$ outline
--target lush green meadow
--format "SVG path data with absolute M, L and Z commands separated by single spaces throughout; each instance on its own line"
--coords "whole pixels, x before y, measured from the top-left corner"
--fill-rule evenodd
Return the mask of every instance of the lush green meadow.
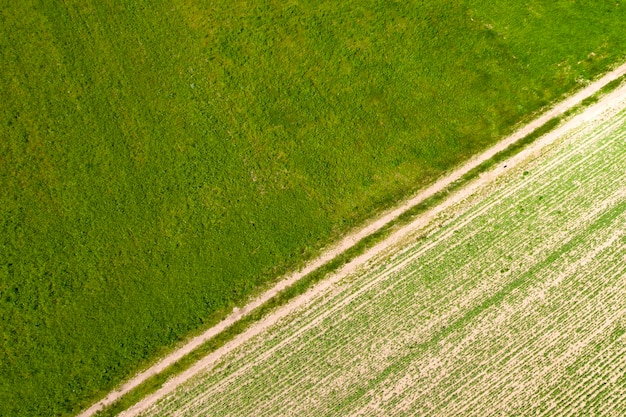
M 351 2 L 187 1 L 3 1 L 0 10 L 0 124 L 0 415 L 23 416 L 73 414 L 195 329 L 216 320 L 260 287 L 315 254 L 320 247 L 490 144 L 542 106 L 624 58 L 626 51 L 626 9 L 616 1 L 464 1 Z
M 427 227 L 409 233 L 398 243 L 332 284 L 316 291 L 280 319 L 261 324 L 265 330 L 234 349 L 180 387 L 139 412 L 129 410 L 124 417 L 137 416 L 443 416 L 622 416 L 626 411 L 626 148 L 626 101 L 622 97 L 621 110 L 584 124 L 508 171 L 447 208 Z

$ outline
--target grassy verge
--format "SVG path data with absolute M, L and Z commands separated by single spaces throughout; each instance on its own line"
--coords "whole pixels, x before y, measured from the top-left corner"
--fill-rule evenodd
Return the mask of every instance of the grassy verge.
M 307 275 L 262 305 L 167 369 L 162 373 L 151 378 L 96 415 L 100 417 L 112 417 L 129 408 L 143 398 L 159 389 L 164 382 L 187 369 L 207 355 L 215 351 L 260 320 L 298 296 L 303 294 L 318 282 L 379 243 L 400 227 L 410 223 L 418 216 L 440 203 L 451 193 L 465 186 L 496 165 L 510 158 L 541 137 L 558 127 L 563 120 L 582 111 L 586 107 L 595 103 L 604 95 L 619 87 L 626 79 L 622 77 L 603 87 L 600 91 L 564 113 L 562 116 L 553 118 L 524 137 L 470 171 L 438 193 L 425 200 L 386 225 L 376 232 L 364 238 L 355 245 L 326 264 Z

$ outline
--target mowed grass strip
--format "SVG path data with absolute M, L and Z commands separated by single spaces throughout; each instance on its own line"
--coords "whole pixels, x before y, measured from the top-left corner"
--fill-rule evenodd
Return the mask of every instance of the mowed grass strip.
M 0 146 L 0 409 L 2 415 L 59 415 L 75 413 L 200 327 L 209 326 L 281 274 L 296 267 L 338 236 L 497 140 L 532 113 L 624 57 L 626 34 L 620 29 L 626 13 L 616 2 L 570 3 L 530 1 L 522 6 L 504 2 L 407 2 L 402 4 L 367 1 L 360 4 L 243 2 L 84 2 L 6 2 L 0 10 L 0 79 L 2 139 Z

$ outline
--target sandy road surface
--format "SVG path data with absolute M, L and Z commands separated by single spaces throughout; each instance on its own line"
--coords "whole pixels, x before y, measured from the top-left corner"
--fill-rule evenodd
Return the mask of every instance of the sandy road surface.
M 553 107 L 541 116 L 479 155 L 475 157 L 398 207 L 388 211 L 364 227 L 348 235 L 302 269 L 286 277 L 269 290 L 243 308 L 235 311 L 221 322 L 162 359 L 151 367 L 140 373 L 80 414 L 79 417 L 90 417 L 99 410 L 112 403 L 151 377 L 161 372 L 204 343 L 300 279 L 355 245 L 359 241 L 377 231 L 423 201 L 445 188 L 471 170 L 524 137 L 553 118 L 562 114 L 594 94 L 608 83 L 626 74 L 626 64 L 623 64 L 577 93 Z M 226 345 L 209 355 L 185 372 L 168 381 L 163 387 L 128 410 L 124 415 L 134 415 L 139 412 L 201 370 L 205 369 L 225 354 L 243 343 L 312 298 L 319 292 L 324 290 L 347 274 L 357 266 L 365 262 L 393 244 L 412 229 L 422 227 L 442 210 L 472 192 L 476 184 L 461 191 L 440 206 L 426 213 L 411 224 L 353 261 L 331 278 L 326 280 L 269 317 L 253 326 Z M 626 92 L 621 88 L 616 92 L 609 95 L 568 124 L 553 133 L 557 133 L 573 123 L 580 123 L 619 103 Z M 520 157 L 543 147 L 557 136 L 551 133 L 527 149 Z M 489 181 L 488 176 L 484 176 L 480 181 Z M 496 170 L 491 175 L 498 175 Z

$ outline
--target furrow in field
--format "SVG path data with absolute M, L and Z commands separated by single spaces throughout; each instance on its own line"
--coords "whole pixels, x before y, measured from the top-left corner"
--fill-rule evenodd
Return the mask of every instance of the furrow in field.
M 580 382 L 574 386 L 566 385 L 561 386 L 560 395 L 555 396 L 551 403 L 561 405 L 558 416 L 565 416 L 586 414 L 587 406 L 592 406 L 606 393 L 609 388 L 602 381 L 609 378 L 619 366 L 623 366 L 623 359 L 626 354 L 626 344 L 622 343 L 617 343 L 614 345 L 621 345 L 621 350 L 610 349 L 615 346 L 611 346 L 604 350 L 594 357 L 585 358 L 594 364 L 595 372 L 584 377 L 580 378 Z M 551 411 L 546 411 L 539 415 L 550 415 Z M 562 395 L 566 389 L 565 395 Z
M 569 323 L 565 322 L 559 323 L 560 327 L 559 332 L 548 332 L 546 337 L 539 338 L 536 345 L 542 348 L 530 349 L 525 349 L 524 355 L 512 361 L 513 365 L 500 371 L 502 375 L 515 375 L 515 378 L 500 378 L 492 372 L 480 381 L 491 381 L 488 385 L 480 384 L 472 386 L 466 385 L 464 392 L 473 391 L 482 394 L 456 403 L 464 406 L 449 410 L 440 407 L 437 415 L 444 415 L 448 412 L 459 413 L 454 415 L 491 415 L 488 410 L 484 410 L 484 404 L 491 401 L 511 407 L 522 400 L 529 401 L 524 397 L 530 391 L 536 390 L 538 385 L 547 383 L 553 378 L 558 378 L 562 377 L 559 372 L 563 365 L 577 356 L 594 341 L 606 335 L 607 331 L 612 329 L 613 321 L 624 316 L 624 311 L 619 311 L 612 315 L 603 315 L 606 321 L 592 326 L 578 326 L 578 330 L 589 335 L 586 339 L 576 340 L 572 335 L 572 329 L 565 328 Z M 570 343 L 574 344 L 572 352 L 556 353 L 557 349 L 561 349 Z M 601 302 L 619 302 L 618 298 L 610 295 Z M 550 357 L 551 359 L 537 363 L 537 358 Z M 502 387 L 507 387 L 508 393 L 502 392 Z M 577 316 L 578 322 L 585 317 Z M 513 412 L 509 409 L 504 412 Z M 504 411 L 496 407 L 500 412 Z M 588 311 L 589 315 L 594 312 Z
M 510 382 L 505 381 L 494 378 L 487 379 L 493 381 L 498 387 L 505 386 L 509 387 L 511 386 Z M 472 392 L 487 392 L 480 388 L 476 388 L 476 386 L 475 381 L 471 381 L 475 384 L 473 385 L 466 385 L 469 387 L 475 388 L 474 390 L 466 390 L 465 392 L 469 391 Z M 454 398 L 454 393 L 449 393 L 445 390 L 445 397 L 448 401 L 452 398 Z M 440 410 L 443 404 L 438 404 L 435 408 L 434 404 L 429 410 Z M 456 404 L 468 404 L 472 401 L 463 402 L 465 401 L 456 401 L 459 399 L 454 399 Z M 515 358 L 510 358 L 515 363 L 524 363 L 526 362 L 521 362 Z M 430 399 L 427 393 L 423 393 L 422 399 L 426 398 Z M 479 379 L 479 382 L 485 378 L 489 377 L 483 374 L 481 379 Z M 532 380 L 537 376 L 535 375 L 531 375 L 530 378 Z M 497 351 L 493 357 L 499 357 Z M 471 398 L 476 398 L 476 396 L 472 394 Z M 432 381 L 429 380 L 429 386 L 431 385 Z M 452 412 L 451 410 L 447 410 L 447 412 Z M 457 414 L 448 414 L 451 415 L 459 415 Z M 491 392 L 490 395 L 494 395 Z M 488 398 L 492 398 L 491 396 Z M 425 415 L 427 414 L 429 413 L 425 413 Z M 445 409 L 445 407 L 442 408 Z M 477 414 L 480 415 L 480 413 Z M 419 410 L 422 411 L 424 410 Z M 443 415 L 446 413 L 442 414 Z

